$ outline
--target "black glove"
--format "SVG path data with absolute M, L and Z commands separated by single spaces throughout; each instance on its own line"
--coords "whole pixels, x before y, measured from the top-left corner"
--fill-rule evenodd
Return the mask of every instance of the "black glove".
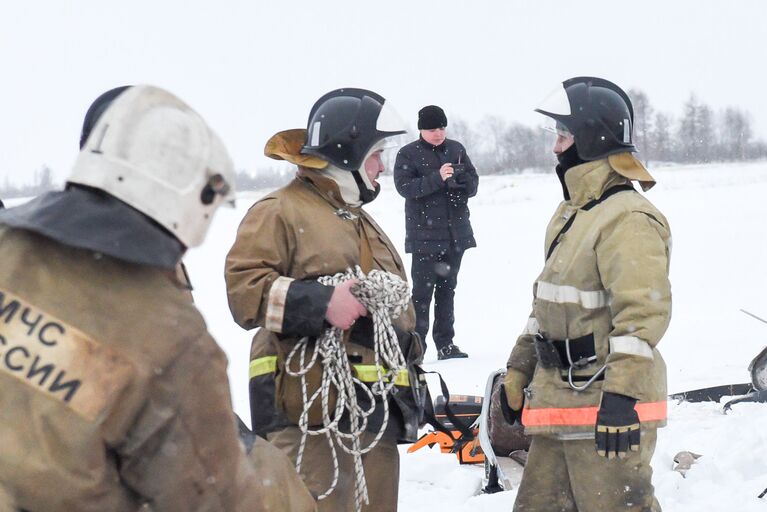
M 637 400 L 627 396 L 608 392 L 604 392 L 598 413 L 595 430 L 596 453 L 609 459 L 616 457 L 623 458 L 627 456 L 629 451 L 639 451 L 640 439 L 640 424 L 638 415 L 634 408 Z

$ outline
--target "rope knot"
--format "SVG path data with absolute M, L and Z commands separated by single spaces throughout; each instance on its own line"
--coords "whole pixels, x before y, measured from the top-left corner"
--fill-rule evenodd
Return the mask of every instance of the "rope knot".
M 372 312 L 386 312 L 392 320 L 398 318 L 407 307 L 410 299 L 410 292 L 406 281 L 394 274 L 378 270 L 372 270 L 367 276 L 359 278 L 359 283 L 352 288 L 352 292 L 365 307 Z

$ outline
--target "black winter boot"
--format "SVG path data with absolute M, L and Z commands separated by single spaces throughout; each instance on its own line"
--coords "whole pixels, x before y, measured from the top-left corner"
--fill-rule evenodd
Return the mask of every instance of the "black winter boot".
M 451 343 L 438 351 L 438 359 L 440 360 L 458 358 L 468 358 L 468 354 L 461 351 L 459 347 Z

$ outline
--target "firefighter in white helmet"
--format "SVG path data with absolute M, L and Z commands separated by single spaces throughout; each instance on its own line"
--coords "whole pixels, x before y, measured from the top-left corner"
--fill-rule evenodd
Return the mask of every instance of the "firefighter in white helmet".
M 0 495 L 8 510 L 43 511 L 100 511 L 175 510 L 216 511 L 291 510 L 290 499 L 306 499 L 307 506 L 295 510 L 314 510 L 314 505 L 291 467 L 283 463 L 282 473 L 269 484 L 256 473 L 239 440 L 229 394 L 226 357 L 208 333 L 203 320 L 174 271 L 187 248 L 201 244 L 217 207 L 233 201 L 233 165 L 223 144 L 198 114 L 173 94 L 150 85 L 118 88 L 99 97 L 87 114 L 79 154 L 65 190 L 47 193 L 21 206 L 0 211 L 0 387 L 0 440 Z

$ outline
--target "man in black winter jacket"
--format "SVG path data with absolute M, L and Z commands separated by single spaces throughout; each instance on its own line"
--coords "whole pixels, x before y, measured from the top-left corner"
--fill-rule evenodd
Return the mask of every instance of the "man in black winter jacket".
M 457 277 L 464 251 L 476 245 L 469 218 L 468 199 L 476 195 L 478 184 L 477 173 L 462 144 L 446 138 L 447 117 L 440 107 L 429 105 L 420 110 L 418 119 L 419 139 L 403 147 L 397 155 L 394 170 L 394 179 L 397 190 L 406 200 L 406 232 L 405 251 L 412 254 L 413 301 L 417 317 L 416 329 L 424 341 L 429 329 L 429 311 L 432 295 L 435 299 L 435 315 L 433 335 L 439 359 L 469 357 L 453 343 L 454 331 L 454 293 L 457 283 Z

